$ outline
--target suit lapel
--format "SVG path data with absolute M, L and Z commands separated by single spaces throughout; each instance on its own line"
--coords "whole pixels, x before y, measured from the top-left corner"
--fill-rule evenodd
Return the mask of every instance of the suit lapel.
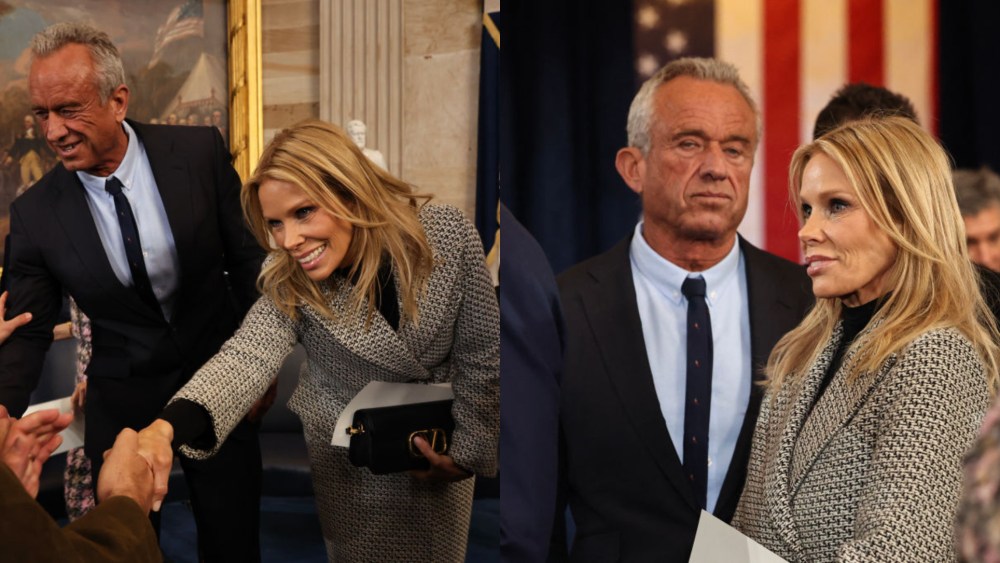
M 630 239 L 626 239 L 605 255 L 605 261 L 594 266 L 589 273 L 599 287 L 598 291 L 588 292 L 582 302 L 586 317 L 613 387 L 628 419 L 657 464 L 685 500 L 695 509 L 700 509 L 700 504 L 691 485 L 685 477 L 660 408 L 648 360 L 638 309 L 628 253 Z
M 363 304 L 361 314 L 353 313 L 348 305 L 347 298 L 352 286 L 341 276 L 323 283 L 322 290 L 337 319 L 330 319 L 316 314 L 316 317 L 340 344 L 357 356 L 392 373 L 398 374 L 402 380 L 423 379 L 428 378 L 428 372 L 420 363 L 408 344 L 413 335 L 408 338 L 403 337 L 392 328 L 381 314 L 376 313 L 367 327 L 366 324 L 367 301 Z M 430 313 L 430 308 L 421 307 L 420 311 L 422 315 L 419 331 L 432 330 L 429 325 L 434 324 L 434 320 L 424 318 Z M 435 288 L 428 285 L 427 299 L 434 294 Z M 404 334 L 408 328 L 403 327 Z
M 192 181 L 188 174 L 186 162 L 176 154 L 173 147 L 174 141 L 169 135 L 145 135 L 145 125 L 129 120 L 129 124 L 142 141 L 169 224 L 178 258 L 179 267 L 177 287 L 185 287 L 183 276 L 185 271 L 190 271 L 187 261 L 194 253 L 193 229 L 189 220 L 193 216 Z
M 763 480 L 769 511 L 776 529 L 786 545 L 797 552 L 799 544 L 791 509 L 792 488 L 789 478 L 794 455 L 794 448 L 805 420 L 809 413 L 813 400 L 832 357 L 841 333 L 839 326 L 833 336 L 805 376 L 783 386 L 770 407 L 768 433 L 764 443 L 770 445 L 767 457 L 774 460 Z
M 67 239 L 91 275 L 104 289 L 106 293 L 117 296 L 118 301 L 136 312 L 148 317 L 153 315 L 153 311 L 141 300 L 136 292 L 123 285 L 114 273 L 86 199 L 85 189 L 76 174 L 69 172 L 61 164 L 56 167 L 57 178 L 52 182 L 56 187 L 56 195 L 53 205 L 54 214 L 65 231 Z
M 816 459 L 836 433 L 845 427 L 872 394 L 872 390 L 881 382 L 895 361 L 895 355 L 878 370 L 861 373 L 853 382 L 848 382 L 844 368 L 851 366 L 857 349 L 852 349 L 845 356 L 840 368 L 833 378 L 822 396 L 802 424 L 795 444 L 789 476 L 789 495 L 794 497 Z M 863 338 L 871 330 L 870 326 L 855 340 Z M 809 395 L 810 403 L 815 395 L 815 389 Z

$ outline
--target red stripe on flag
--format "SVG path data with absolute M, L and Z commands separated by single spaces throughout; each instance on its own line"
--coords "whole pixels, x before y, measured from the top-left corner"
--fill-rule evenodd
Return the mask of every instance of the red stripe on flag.
M 766 248 L 771 252 L 797 262 L 800 254 L 797 232 L 797 220 L 788 203 L 788 182 L 787 173 L 791 155 L 799 143 L 800 73 L 800 11 L 799 0 L 764 0 L 764 67 L 763 108 L 764 130 L 767 136 L 764 149 L 765 183 L 764 215 Z
M 930 104 L 932 115 L 927 119 L 930 130 L 937 138 L 940 134 L 940 129 L 939 116 L 941 115 L 940 106 L 940 91 L 939 87 L 940 81 L 939 71 L 940 67 L 940 51 L 939 42 L 940 38 L 939 21 L 939 2 L 931 2 L 931 20 L 930 25 L 931 43 L 932 47 L 930 77 L 928 86 L 930 90 Z
M 878 86 L 884 85 L 884 47 L 883 38 L 884 10 L 882 0 L 849 0 L 848 15 L 848 82 L 865 82 Z

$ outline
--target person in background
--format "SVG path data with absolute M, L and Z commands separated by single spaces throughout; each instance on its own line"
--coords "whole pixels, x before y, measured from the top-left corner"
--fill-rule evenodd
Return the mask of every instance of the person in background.
M 30 310 L 34 318 L 0 346 L 0 401 L 17 417 L 24 411 L 39 377 L 65 290 L 91 321 L 93 351 L 87 373 L 85 448 L 96 483 L 104 455 L 123 428 L 143 428 L 153 421 L 169 399 L 230 336 L 258 295 L 255 284 L 263 255 L 243 221 L 238 199 L 240 181 L 221 137 L 213 129 L 146 125 L 125 119 L 130 94 L 119 52 L 107 34 L 83 23 L 59 23 L 40 31 L 32 40 L 28 82 L 32 110 L 49 144 L 62 161 L 11 205 L 10 265 L 11 311 L 16 315 Z M 255 420 L 247 420 L 234 431 L 218 456 L 207 462 L 182 459 L 198 531 L 198 547 L 205 561 L 259 561 L 260 448 Z M 140 442 L 140 453 L 150 454 Z
M 543 562 L 547 557 L 554 520 L 558 471 L 559 386 L 562 370 L 565 332 L 555 278 L 544 252 L 532 236 L 502 203 L 499 218 L 503 234 L 499 292 L 501 315 L 501 421 L 500 447 L 502 452 L 500 477 L 502 496 L 500 551 L 502 560 L 508 563 Z
M 954 559 L 952 525 L 961 491 L 961 464 L 997 386 L 997 327 L 977 288 L 978 277 L 966 254 L 962 222 L 952 186 L 948 157 L 935 139 L 908 118 L 892 117 L 853 120 L 795 151 L 789 171 L 791 202 L 802 220 L 799 237 L 818 303 L 800 325 L 779 340 L 767 363 L 767 390 L 755 431 L 745 487 L 732 524 L 745 534 L 788 561 L 946 561 Z
M 831 96 L 831 98 L 818 114 L 814 123 L 813 140 L 847 122 L 874 115 L 883 117 L 894 116 L 907 118 L 919 124 L 919 119 L 912 103 L 906 96 L 879 86 L 875 86 L 862 82 L 845 84 Z
M 743 485 L 752 432 L 760 402 L 760 370 L 776 341 L 801 320 L 812 301 L 803 267 L 760 250 L 736 234 L 747 208 L 751 171 L 760 133 L 758 108 L 734 66 L 715 59 L 684 58 L 666 65 L 641 87 L 628 112 L 628 146 L 617 153 L 616 166 L 625 183 L 642 198 L 642 217 L 632 234 L 609 251 L 575 266 L 558 277 L 566 328 L 566 361 L 563 373 L 560 416 L 563 459 L 552 560 L 687 561 L 703 508 L 726 522 L 731 518 Z M 568 500 L 577 529 L 571 553 L 567 554 L 562 507 Z
M 4 160 L 4 165 L 16 164 L 19 171 L 20 184 L 17 188 L 15 195 L 19 196 L 41 178 L 51 162 L 52 153 L 47 147 L 33 115 L 25 115 L 23 120 L 24 128 L 21 133 L 17 135 Z
M 87 514 L 62 528 L 34 499 L 38 491 L 38 478 L 42 465 L 61 442 L 59 432 L 68 426 L 72 418 L 70 413 L 61 415 L 55 410 L 38 411 L 18 420 L 10 418 L 5 408 L 0 404 L 0 492 L 0 542 L 3 561 L 29 561 L 158 562 L 162 560 L 155 532 L 147 516 L 153 500 L 153 474 L 145 459 L 139 454 L 137 433 L 130 429 L 123 429 L 105 457 L 98 484 L 98 495 L 102 503 Z
M 67 513 L 71 521 L 81 517 L 94 507 L 95 500 L 91 463 L 82 447 L 67 450 L 66 465 L 64 472 L 64 495 Z M 86 372 L 92 353 L 91 326 L 90 320 L 70 298 L 71 334 L 76 340 L 75 385 L 71 400 L 76 416 L 82 416 L 86 402 L 87 379 Z
M 1000 176 L 985 166 L 977 170 L 961 169 L 953 171 L 953 178 L 959 206 L 965 223 L 966 237 L 970 258 L 976 263 L 994 272 L 1000 272 Z
M 369 161 L 343 130 L 318 120 L 306 120 L 278 133 L 262 154 L 254 174 L 242 188 L 244 213 L 260 245 L 270 251 L 259 278 L 262 294 L 235 335 L 172 399 L 158 420 L 140 432 L 141 439 L 163 455 L 153 457 L 158 494 L 165 494 L 173 443 L 186 456 L 202 460 L 213 456 L 242 416 L 263 393 L 296 343 L 303 344 L 309 360 L 288 405 L 302 420 L 310 458 L 317 505 L 329 560 L 341 562 L 462 562 L 465 556 L 475 475 L 494 476 L 498 458 L 500 341 L 497 299 L 485 266 L 481 239 L 461 211 L 450 206 L 429 204 L 429 198 Z M 435 451 L 420 437 L 413 442 L 431 466 L 427 471 L 378 475 L 350 463 L 347 448 L 330 445 L 336 422 L 348 402 L 371 381 L 452 384 L 455 429 L 446 452 Z
M 72 413 L 61 414 L 53 409 L 36 412 L 21 419 L 12 419 L 4 405 L 0 406 L 0 557 L 5 561 L 46 561 L 159 562 L 161 558 L 154 531 L 147 517 L 153 498 L 153 475 L 145 459 L 138 455 L 137 433 L 124 429 L 109 452 L 100 479 L 101 507 L 85 518 L 61 528 L 34 499 L 37 495 L 42 466 L 63 440 L 59 434 L 71 423 Z M 0 295 L 0 342 L 4 341 L 19 327 L 30 321 L 32 315 L 23 313 L 6 320 L 6 292 Z

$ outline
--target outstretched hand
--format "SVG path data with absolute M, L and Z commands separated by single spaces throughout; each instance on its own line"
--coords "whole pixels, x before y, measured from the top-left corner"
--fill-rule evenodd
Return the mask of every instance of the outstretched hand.
M 414 476 L 420 479 L 452 482 L 462 480 L 471 477 L 473 473 L 470 473 L 458 466 L 450 456 L 436 453 L 423 437 L 414 437 L 413 442 L 422 454 L 430 463 L 430 468 L 427 470 L 413 470 L 409 472 Z
M 6 303 L 8 292 L 4 291 L 0 296 L 0 344 L 4 341 L 18 328 L 28 323 L 33 318 L 30 312 L 23 313 L 11 319 L 6 320 Z
M 139 453 L 139 435 L 133 430 L 126 428 L 119 433 L 113 447 L 104 453 L 104 462 L 98 478 L 97 499 L 102 502 L 113 496 L 126 496 L 136 501 L 144 512 L 148 513 L 153 503 L 154 493 L 154 473 L 152 467 Z
M 138 433 L 138 454 L 144 458 L 153 472 L 154 484 L 152 503 L 152 511 L 158 511 L 167 492 L 169 477 L 173 462 L 173 453 L 171 447 L 171 443 L 173 439 L 173 426 L 163 419 L 158 419 Z
M 19 419 L 11 418 L 6 409 L 0 404 L 0 458 L 14 473 L 32 498 L 37 496 L 42 465 L 62 442 L 62 437 L 58 434 L 69 425 L 73 417 L 72 413 L 61 414 L 55 409 L 38 411 Z

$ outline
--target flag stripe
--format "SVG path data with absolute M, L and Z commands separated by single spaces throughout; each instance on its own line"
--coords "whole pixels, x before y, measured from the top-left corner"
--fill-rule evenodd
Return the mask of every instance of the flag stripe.
M 796 221 L 788 206 L 787 191 L 787 171 L 791 154 L 799 142 L 800 74 L 800 6 L 798 0 L 764 0 L 764 101 L 763 112 L 766 143 L 764 148 L 765 182 L 765 246 L 771 251 L 786 257 L 798 256 L 798 247 Z
M 848 82 L 864 82 L 880 86 L 884 84 L 883 23 L 883 0 L 848 0 L 848 39 L 849 53 Z
M 912 101 L 922 125 L 929 131 L 936 133 L 936 111 L 933 100 L 936 84 L 934 77 L 934 59 L 936 40 L 928 40 L 932 35 L 933 12 L 938 0 L 885 0 L 885 25 L 884 38 L 885 60 L 885 86 L 891 90 L 904 94 Z
M 748 86 L 755 100 L 762 104 L 764 62 L 760 55 L 763 48 L 762 24 L 763 16 L 763 0 L 716 0 L 715 19 L 715 52 L 717 57 L 733 64 L 740 70 L 741 77 Z M 739 229 L 741 235 L 755 245 L 764 247 L 764 220 L 763 143 L 757 149 L 750 184 L 750 193 L 747 212 Z
M 932 117 L 929 121 L 933 134 L 938 135 L 940 130 L 938 117 L 940 114 L 940 92 L 937 86 L 939 84 L 940 54 L 938 47 L 940 39 L 940 9 L 938 3 L 931 1 L 931 20 L 930 24 L 931 48 L 932 53 L 931 58 L 931 74 L 930 78 L 931 92 L 931 105 Z
M 735 64 L 761 109 L 764 120 L 763 136 L 756 155 L 747 212 L 739 228 L 741 235 L 756 245 L 795 261 L 800 258 L 795 212 L 788 206 L 787 173 L 790 156 L 797 146 L 810 140 L 817 113 L 844 84 L 859 77 L 905 95 L 912 101 L 925 128 L 937 133 L 937 0 L 714 0 L 714 56 Z
M 848 52 L 847 37 L 844 31 L 847 25 L 847 0 L 830 0 L 822 2 L 807 2 L 802 4 L 802 14 L 801 47 L 802 52 L 800 86 L 802 92 L 799 143 L 805 143 L 811 140 L 816 117 L 822 108 L 829 102 L 831 95 L 844 84 L 847 73 L 847 58 Z

